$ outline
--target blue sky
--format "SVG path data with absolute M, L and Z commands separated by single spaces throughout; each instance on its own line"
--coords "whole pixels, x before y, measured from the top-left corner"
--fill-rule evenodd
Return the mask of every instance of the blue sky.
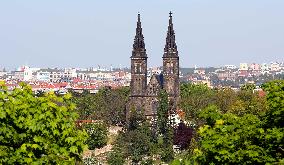
M 148 59 L 148 66 L 159 66 L 163 63 L 161 59 L 165 42 L 169 11 L 172 10 L 177 43 L 180 56 L 180 63 L 182 67 L 203 66 L 218 66 L 226 64 L 238 64 L 242 62 L 257 62 L 284 61 L 284 0 L 170 0 L 123 0 L 119 1 L 111 0 L 100 1 L 96 0 L 50 0 L 46 1 L 30 0 L 0 0 L 0 68 L 5 67 L 12 69 L 25 64 L 36 67 L 95 67 L 99 64 L 106 66 L 130 66 L 130 59 L 137 18 L 137 12 L 140 12 Z

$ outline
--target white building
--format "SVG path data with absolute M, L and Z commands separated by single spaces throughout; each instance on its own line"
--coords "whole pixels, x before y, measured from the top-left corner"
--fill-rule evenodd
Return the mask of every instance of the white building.
M 264 74 L 268 74 L 269 72 L 269 68 L 268 64 L 264 63 L 262 64 L 261 65 L 261 73 Z
M 238 68 L 234 65 L 225 65 L 225 68 L 228 69 L 235 69 Z
M 281 71 L 280 70 L 281 68 L 279 63 L 277 62 L 271 62 L 270 65 L 270 71 L 275 72 Z
M 23 80 L 26 81 L 31 81 L 33 78 L 33 73 L 32 68 L 31 70 L 28 66 L 27 68 L 25 68 L 23 72 L 24 72 L 24 75 Z
M 247 63 L 240 63 L 240 67 L 239 70 L 248 70 L 249 68 Z
M 12 79 L 22 81 L 24 80 L 24 71 L 13 71 L 12 74 Z
M 46 71 L 38 71 L 36 75 L 36 80 L 40 81 L 49 82 L 50 80 L 50 72 Z

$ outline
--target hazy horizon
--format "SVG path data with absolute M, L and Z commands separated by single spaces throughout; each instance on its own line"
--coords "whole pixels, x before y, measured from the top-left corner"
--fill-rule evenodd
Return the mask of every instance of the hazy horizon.
M 162 57 L 168 22 L 168 12 L 172 11 L 177 44 L 179 52 L 181 67 L 206 66 L 219 66 L 227 64 L 237 65 L 242 62 L 250 63 L 254 62 L 259 63 L 275 61 L 284 61 L 284 0 L 254 0 L 248 1 L 242 0 L 236 1 L 216 0 L 181 0 L 177 2 L 169 0 L 143 1 L 132 0 L 118 1 L 66 1 L 37 1 L 33 0 L 21 1 L 0 1 L 0 53 L 1 59 L 0 68 L 14 69 L 22 65 L 27 65 L 37 67 L 79 67 L 83 68 L 101 66 L 129 67 L 133 41 L 135 33 L 137 15 L 140 11 L 144 37 L 148 56 L 148 66 L 160 66 L 162 62 Z

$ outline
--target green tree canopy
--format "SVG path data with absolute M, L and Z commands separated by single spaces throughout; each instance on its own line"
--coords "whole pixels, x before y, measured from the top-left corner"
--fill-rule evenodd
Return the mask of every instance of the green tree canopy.
M 204 126 L 200 127 L 198 132 L 199 138 L 198 146 L 194 149 L 193 154 L 189 157 L 193 161 L 202 164 L 254 164 L 277 163 L 284 163 L 284 139 L 283 116 L 284 80 L 278 80 L 264 84 L 263 87 L 267 93 L 266 100 L 268 104 L 268 110 L 260 115 L 255 115 L 253 111 L 247 110 L 250 107 L 245 107 L 247 111 L 244 114 L 240 115 L 229 113 L 221 113 L 217 106 L 210 106 L 202 111 L 198 116 L 203 119 L 207 122 Z
M 257 92 L 253 93 L 254 86 L 250 85 L 244 86 L 240 91 L 236 91 L 230 88 L 211 89 L 205 85 L 201 84 L 197 85 L 193 84 L 187 84 L 183 83 L 185 84 L 181 84 L 181 98 L 179 103 L 179 107 L 185 112 L 185 120 L 193 124 L 197 127 L 202 125 L 203 121 L 199 118 L 198 119 L 198 114 L 205 108 L 211 105 L 216 105 L 221 113 L 224 114 L 228 112 L 241 116 L 245 114 L 249 113 L 260 116 L 264 114 L 267 110 L 267 106 L 265 97 L 260 97 Z
M 128 126 L 124 132 L 120 132 L 118 136 L 115 144 L 114 149 L 109 155 L 109 163 L 112 163 L 115 159 L 110 156 L 112 156 L 117 155 L 120 163 L 121 161 L 122 163 L 121 158 L 129 158 L 133 164 L 136 164 L 142 161 L 144 157 L 151 156 L 152 152 L 152 148 L 153 144 L 151 140 L 152 140 L 152 133 L 150 129 L 150 126 L 144 115 L 143 111 L 139 112 L 132 108 L 129 118 L 129 122 Z
M 284 80 L 276 80 L 267 83 L 262 86 L 263 89 L 267 92 L 266 95 L 267 100 L 269 109 L 268 113 L 266 115 L 266 121 L 267 127 L 272 127 L 283 128 L 284 126 Z
M 200 121 L 198 119 L 198 113 L 203 109 L 214 102 L 214 91 L 211 89 L 206 86 L 208 85 L 199 84 L 201 85 L 196 85 L 188 83 L 183 83 L 180 88 L 181 92 L 181 98 L 179 103 L 179 107 L 185 112 L 185 119 L 193 124 L 199 124 Z
M 35 97 L 30 87 L 24 84 L 20 84 L 20 87 L 15 89 L 11 92 L 8 92 L 6 87 L 1 86 L 0 99 L 0 164 L 28 164 L 32 163 L 41 164 L 75 164 L 75 161 L 80 159 L 82 153 L 85 146 L 84 144 L 87 134 L 82 131 L 75 128 L 75 121 L 78 116 L 76 112 L 74 111 L 75 107 L 70 101 L 71 95 L 66 95 L 63 97 L 58 97 L 52 93 L 48 93 L 41 97 Z
M 254 91 L 252 90 L 256 89 L 256 85 L 254 84 L 246 84 L 242 86 L 241 85 L 241 90 Z
M 214 126 L 205 125 L 199 129 L 200 141 L 200 148 L 196 149 L 195 150 L 196 157 L 195 158 L 198 162 L 207 164 L 211 163 L 220 164 L 257 164 L 274 161 L 276 160 L 260 145 L 263 138 L 264 130 L 261 126 L 261 122 L 260 119 L 253 115 L 249 114 L 239 117 L 230 113 L 222 115 L 217 113 L 213 116 L 220 116 L 220 119 L 215 120 Z
M 93 150 L 97 148 L 101 148 L 107 144 L 108 136 L 107 138 L 108 133 L 108 129 L 106 125 L 106 124 L 98 122 L 99 123 L 88 123 L 83 125 L 83 129 L 87 132 L 89 136 L 86 142 L 90 150 Z
M 125 123 L 126 117 L 125 106 L 128 99 L 129 93 L 129 88 L 127 87 L 120 87 L 122 88 L 114 89 L 104 88 L 99 90 L 99 92 L 95 94 L 93 94 L 86 92 L 86 91 L 81 94 L 80 94 L 73 92 L 75 95 L 74 99 L 73 97 L 73 101 L 77 106 L 77 110 L 80 115 L 80 119 L 82 120 L 89 119 L 98 120 L 102 120 L 108 125 L 126 124 Z
M 164 135 L 168 129 L 169 125 L 169 106 L 168 95 L 165 90 L 161 90 L 159 93 L 158 100 L 159 98 L 159 105 L 157 111 L 157 122 L 159 133 Z
M 162 160 L 165 162 L 169 162 L 174 159 L 173 143 L 174 137 L 173 132 L 174 134 L 169 118 L 170 113 L 169 108 L 169 104 L 168 95 L 166 91 L 165 90 L 161 90 L 159 93 L 158 100 L 159 98 L 159 105 L 157 111 L 157 120 L 158 128 L 160 135 L 158 142 L 158 146 L 160 149 L 161 160 Z M 160 145 L 159 143 L 160 140 Z

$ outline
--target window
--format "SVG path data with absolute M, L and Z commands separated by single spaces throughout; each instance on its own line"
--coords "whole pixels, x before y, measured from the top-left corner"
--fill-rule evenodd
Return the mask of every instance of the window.
M 142 64 L 135 64 L 135 69 L 134 67 L 135 73 L 141 73 L 142 72 L 141 65 Z
M 166 65 L 167 69 L 167 73 L 169 74 L 173 74 L 174 72 L 174 66 L 172 62 L 168 62 Z

